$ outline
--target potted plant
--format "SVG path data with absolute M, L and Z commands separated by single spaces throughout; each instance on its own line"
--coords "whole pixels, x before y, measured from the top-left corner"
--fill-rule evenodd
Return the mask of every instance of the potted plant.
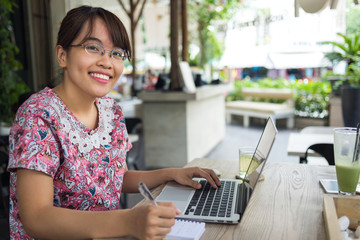
M 360 64 L 360 58 L 358 57 L 356 61 L 348 65 L 346 73 L 347 77 L 347 84 L 342 86 L 341 91 L 342 106 L 343 118 L 345 126 L 352 127 L 356 127 L 359 122 L 360 124 Z
M 342 102 L 343 118 L 345 126 L 351 127 L 355 127 L 360 121 L 360 104 L 358 104 L 360 101 L 360 39 L 360 33 L 356 33 L 348 36 L 340 33 L 337 34 L 343 38 L 344 42 L 339 42 L 327 41 L 323 43 L 330 44 L 334 46 L 338 51 L 329 52 L 325 56 L 331 61 L 336 62 L 345 61 L 347 65 L 345 74 L 342 77 L 338 78 L 336 84 L 335 82 L 335 87 L 340 87 L 341 96 Z
M 28 91 L 28 87 L 22 82 L 16 71 L 21 69 L 22 67 L 21 63 L 15 59 L 15 55 L 18 53 L 18 49 L 15 44 L 12 28 L 12 24 L 10 20 L 10 15 L 12 12 L 13 7 L 16 7 L 15 3 L 10 0 L 2 0 L 0 3 L 0 135 L 7 135 L 10 127 L 13 120 L 14 114 L 11 107 L 17 102 L 20 95 Z
M 341 42 L 329 41 L 325 41 L 321 43 L 328 44 L 332 45 L 335 49 L 334 51 L 326 53 L 325 57 L 333 63 L 335 64 L 341 62 L 346 62 L 347 67 L 351 65 L 360 62 L 355 59 L 359 56 L 360 46 L 360 42 L 359 40 L 360 34 L 356 33 L 351 35 L 346 35 L 341 33 L 337 33 L 338 36 L 342 37 L 343 41 Z M 340 89 L 342 85 L 347 84 L 348 73 L 347 70 L 345 75 L 334 75 L 327 78 L 332 82 L 332 86 L 335 91 L 338 90 L 338 93 L 340 93 Z

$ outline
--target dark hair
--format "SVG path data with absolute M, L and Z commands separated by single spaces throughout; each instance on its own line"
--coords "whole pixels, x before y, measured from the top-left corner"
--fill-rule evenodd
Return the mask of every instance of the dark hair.
M 87 22 L 89 23 L 87 33 L 85 39 L 90 36 L 92 32 L 95 19 L 98 18 L 102 19 L 107 27 L 113 42 L 115 46 L 117 46 L 121 48 L 127 52 L 130 60 L 131 52 L 131 47 L 128 35 L 124 26 L 120 19 L 115 15 L 109 11 L 102 8 L 96 7 L 84 6 L 80 6 L 80 7 L 72 9 L 67 13 L 62 22 L 58 33 L 57 44 L 58 45 L 62 46 L 66 51 L 72 43 L 75 38 L 79 35 Z

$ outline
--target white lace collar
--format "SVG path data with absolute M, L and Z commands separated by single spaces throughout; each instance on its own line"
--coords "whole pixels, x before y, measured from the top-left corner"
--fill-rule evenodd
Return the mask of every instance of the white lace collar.
M 93 148 L 106 147 L 108 146 L 112 139 L 111 135 L 110 135 L 114 127 L 114 115 L 112 107 L 114 103 L 112 99 L 104 98 L 98 98 L 96 101 L 96 105 L 98 109 L 99 117 L 98 126 L 96 129 L 92 130 L 89 129 L 75 117 L 58 96 L 54 93 L 57 97 L 53 99 L 57 102 L 52 106 L 59 117 L 60 122 L 63 127 L 62 132 L 68 136 L 70 140 L 73 145 L 77 145 L 80 153 L 87 155 Z

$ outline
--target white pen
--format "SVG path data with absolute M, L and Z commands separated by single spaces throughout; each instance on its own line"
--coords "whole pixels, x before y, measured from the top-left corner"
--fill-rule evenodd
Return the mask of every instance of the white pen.
M 152 194 L 143 182 L 140 182 L 139 184 L 139 188 L 138 188 L 140 193 L 142 194 L 144 198 L 149 200 L 153 202 L 155 206 L 156 205 L 157 207 L 157 204 Z

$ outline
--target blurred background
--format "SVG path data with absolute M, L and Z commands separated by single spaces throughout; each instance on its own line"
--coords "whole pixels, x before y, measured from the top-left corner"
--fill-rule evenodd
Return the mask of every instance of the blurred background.
M 130 37 L 133 50 L 132 60 L 126 62 L 124 72 L 109 95 L 118 101 L 124 112 L 129 132 L 135 136 L 132 149 L 127 158 L 130 169 L 145 169 L 182 166 L 196 157 L 236 159 L 238 147 L 248 144 L 257 144 L 269 106 L 288 108 L 287 115 L 276 122 L 279 134 L 269 161 L 298 162 L 304 151 L 292 156 L 290 144 L 297 145 L 292 134 L 300 133 L 308 127 L 322 127 L 316 134 L 325 139 L 332 139 L 331 127 L 354 126 L 360 121 L 360 7 L 357 0 L 147 0 L 105 0 L 0 0 L 0 148 L 2 152 L 0 166 L 2 202 L 0 224 L 0 239 L 8 239 L 7 209 L 8 185 L 8 176 L 6 172 L 8 147 L 8 135 L 17 107 L 32 93 L 47 87 L 53 87 L 61 80 L 55 56 L 56 40 L 61 21 L 70 9 L 83 5 L 102 7 L 116 14 L 124 24 Z M 257 110 L 247 108 L 245 112 L 253 114 L 249 121 L 242 110 L 229 117 L 233 105 L 240 101 L 253 102 L 258 106 Z M 131 208 L 139 198 L 124 200 Z M 281 97 L 288 91 L 292 92 L 290 97 Z M 257 93 L 249 99 L 248 92 Z M 277 112 L 270 116 L 280 116 Z

